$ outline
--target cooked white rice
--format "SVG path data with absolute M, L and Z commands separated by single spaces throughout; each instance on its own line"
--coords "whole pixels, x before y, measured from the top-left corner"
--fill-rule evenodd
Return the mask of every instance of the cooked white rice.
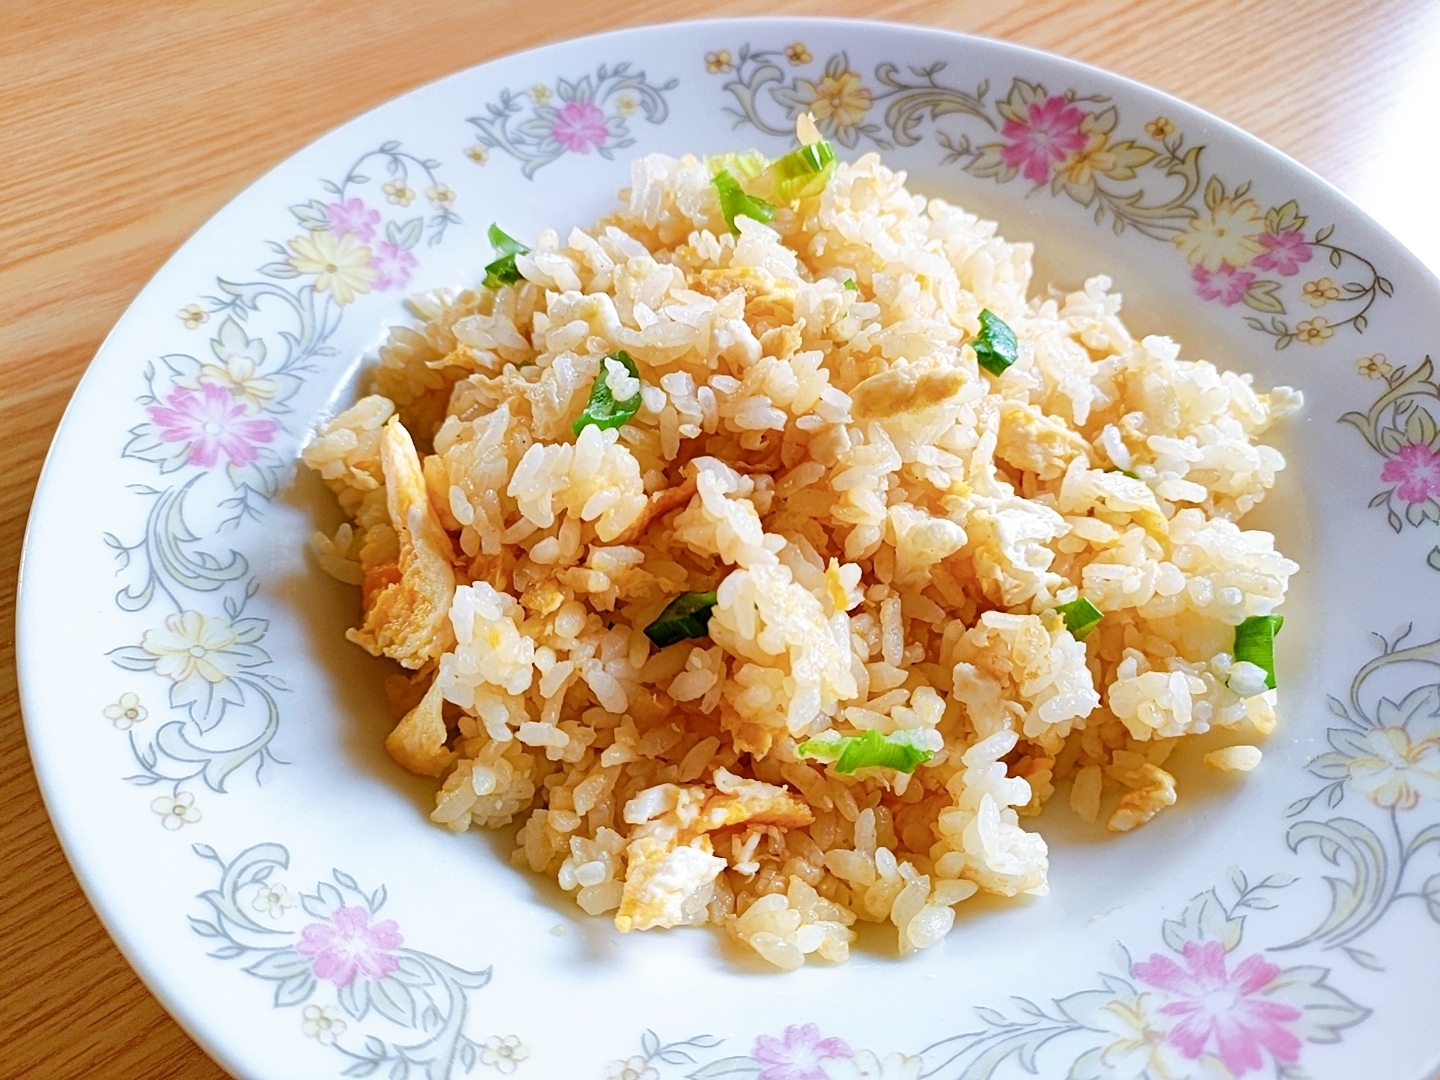
M 1301 401 L 1289 388 L 1257 394 L 1250 377 L 1181 358 L 1172 340 L 1129 335 L 1105 276 L 1068 295 L 1030 297 L 1031 246 L 1003 241 L 992 223 L 910 191 L 871 153 L 838 169 L 822 193 L 729 233 L 705 162 L 654 155 L 635 162 L 625 207 L 587 231 L 541 233 L 516 285 L 414 300 L 418 325 L 392 333 L 365 399 L 323 426 L 303 457 L 333 488 L 352 523 L 314 541 L 322 566 L 363 589 L 365 618 L 350 639 L 406 669 L 389 680 L 399 724 L 386 745 L 406 769 L 443 778 L 432 819 L 453 830 L 520 822 L 514 862 L 557 878 L 588 914 L 612 913 L 621 930 L 716 923 L 780 968 L 846 958 L 856 920 L 894 923 L 902 952 L 938 943 L 970 895 L 1046 892 L 1047 845 L 1021 825 L 1068 779 L 1070 804 L 1083 819 L 1127 831 L 1176 801 L 1176 780 L 1162 767 L 1178 739 L 1222 726 L 1248 743 L 1209 757 L 1218 769 L 1250 770 L 1274 721 L 1275 692 L 1229 655 L 1237 623 L 1279 606 L 1296 565 L 1275 550 L 1272 536 L 1236 524 L 1269 490 L 1285 460 L 1256 438 Z M 911 774 L 878 767 L 847 774 L 796 753 L 800 742 L 877 731 L 934 753 Z M 678 593 L 717 590 L 708 636 L 657 649 L 642 631 Z M 598 377 L 623 401 L 637 391 L 616 350 L 636 361 L 642 407 L 623 428 L 570 430 Z M 986 307 L 1016 330 L 1020 359 L 998 378 L 980 370 L 971 345 Z M 1054 609 L 1085 596 L 1105 617 L 1082 644 Z

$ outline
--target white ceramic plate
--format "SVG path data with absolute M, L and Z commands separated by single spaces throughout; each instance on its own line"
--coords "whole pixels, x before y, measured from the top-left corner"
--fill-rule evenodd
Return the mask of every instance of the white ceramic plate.
M 30 519 L 19 618 L 20 669 L 29 740 L 50 811 L 79 877 L 120 947 L 169 1009 L 226 1068 L 243 1077 L 537 1077 L 982 1080 L 1030 1073 L 1077 1080 L 1202 1077 L 1421 1078 L 1436 1063 L 1440 990 L 1440 472 L 1440 388 L 1425 352 L 1440 336 L 1440 288 L 1411 255 L 1323 182 L 1243 133 L 1162 94 L 1072 62 L 994 42 L 878 23 L 746 20 L 653 27 L 559 44 L 464 71 L 357 118 L 276 167 L 202 228 L 140 293 L 82 381 L 55 440 Z M 1052 847 L 1052 895 L 1020 903 L 968 904 L 944 945 L 902 961 L 877 934 L 846 965 L 763 972 L 704 931 L 621 936 L 530 875 L 508 867 L 503 839 L 447 833 L 425 822 L 432 783 L 405 776 L 384 755 L 383 666 L 341 640 L 358 601 L 306 556 L 305 536 L 337 513 L 294 459 L 316 416 L 346 395 L 409 291 L 475 280 L 489 255 L 483 229 L 494 219 L 517 235 L 589 221 L 609 206 L 639 153 L 786 148 L 796 110 L 810 107 L 845 154 L 875 149 L 910 172 L 913 186 L 998 218 L 1005 236 L 1039 244 L 1037 280 L 1073 287 L 1093 271 L 1113 274 L 1135 331 L 1171 333 L 1196 355 L 1304 389 L 1308 408 L 1284 436 L 1292 467 L 1258 519 L 1302 565 L 1281 641 L 1283 720 L 1260 769 L 1238 784 L 1186 773 L 1181 805 L 1131 836 L 1101 836 L 1080 827 L 1059 797 L 1038 823 Z M 349 293 L 343 267 L 356 258 L 374 268 L 368 293 Z

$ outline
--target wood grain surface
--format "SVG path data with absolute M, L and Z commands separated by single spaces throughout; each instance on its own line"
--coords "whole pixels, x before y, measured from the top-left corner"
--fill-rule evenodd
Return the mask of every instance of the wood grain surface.
M 260 174 L 330 128 L 410 87 L 493 57 L 563 37 L 696 14 L 835 14 L 892 19 L 982 33 L 1058 52 L 1157 86 L 1238 124 L 1290 154 L 1347 192 L 1431 265 L 1440 269 L 1440 218 L 1426 202 L 1437 176 L 1433 111 L 1440 89 L 1440 3 L 1416 2 L 1173 0 L 1169 2 L 1091 3 L 1074 0 L 869 0 L 715 2 L 702 9 L 664 0 L 606 0 L 548 5 L 471 0 L 357 0 L 305 3 L 289 0 L 7 0 L 0 42 L 0 542 L 0 1029 L 0 1075 L 19 1078 L 216 1078 L 224 1075 L 167 1015 L 119 955 L 85 900 L 46 818 L 24 741 L 14 663 L 14 601 L 23 528 L 46 449 L 74 385 L 108 330 L 159 265 L 194 229 Z

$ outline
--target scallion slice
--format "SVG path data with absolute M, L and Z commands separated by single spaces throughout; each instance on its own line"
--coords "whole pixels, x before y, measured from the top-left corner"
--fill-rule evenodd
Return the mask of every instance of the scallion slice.
M 745 216 L 762 223 L 772 221 L 775 209 L 765 201 L 747 194 L 729 170 L 722 169 L 712 179 L 718 194 L 723 217 L 730 231 L 738 234 L 739 230 L 735 222 L 736 217 Z
M 885 736 L 872 729 L 859 736 L 846 736 L 834 739 L 809 740 L 797 746 L 797 752 L 801 758 L 814 758 L 829 763 L 833 761 L 836 773 L 849 774 L 861 768 L 876 767 L 887 768 L 908 774 L 933 756 L 933 751 L 921 749 L 905 738 L 903 732 Z
M 522 279 L 516 264 L 516 256 L 528 253 L 530 249 L 505 233 L 493 222 L 488 231 L 488 237 L 493 248 L 499 254 L 498 258 L 486 265 L 484 285 L 495 290 L 504 285 L 517 283 Z
M 642 396 L 638 391 L 628 399 L 616 401 L 608 385 L 606 366 L 602 360 L 601 369 L 592 386 L 589 400 L 585 408 L 572 425 L 572 432 L 578 436 L 585 427 L 593 425 L 605 429 L 621 427 L 638 412 L 642 402 Z M 639 372 L 632 358 L 625 351 L 621 350 L 606 357 L 623 365 L 632 378 L 639 379 Z
M 1274 639 L 1285 621 L 1282 615 L 1249 616 L 1236 628 L 1233 654 L 1236 660 L 1252 663 L 1264 670 L 1266 674 L 1266 685 L 1270 690 L 1277 687 L 1274 656 Z
M 1066 604 L 1058 605 L 1056 610 L 1063 616 L 1067 628 L 1076 640 L 1083 640 L 1101 621 L 1104 615 L 1088 600 L 1083 597 Z
M 979 315 L 980 332 L 971 343 L 981 367 L 998 377 L 1017 360 L 1018 354 L 1018 342 L 1012 329 L 994 313 L 984 308 Z
M 779 203 L 789 203 L 823 191 L 835 169 L 837 159 L 833 147 L 829 142 L 823 140 L 793 149 L 775 161 L 757 178 L 756 189 L 773 198 Z
M 721 171 L 728 171 L 737 177 L 746 180 L 752 180 L 762 174 L 770 166 L 770 159 L 755 149 L 750 151 L 708 156 L 704 159 L 706 166 L 712 177 Z
M 846 279 L 842 286 L 847 290 L 852 291 L 858 291 L 858 286 L 854 278 L 852 277 Z
M 717 601 L 716 591 L 704 592 L 684 592 L 671 601 L 654 621 L 642 631 L 657 647 L 664 648 L 681 640 L 707 637 L 708 625 L 713 607 Z

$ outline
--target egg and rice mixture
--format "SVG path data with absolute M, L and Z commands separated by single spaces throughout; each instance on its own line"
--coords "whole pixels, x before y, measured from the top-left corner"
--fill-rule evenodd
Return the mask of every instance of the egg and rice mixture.
M 393 331 L 363 400 L 322 426 L 303 457 L 331 486 L 350 522 L 313 541 L 324 568 L 363 589 L 363 620 L 349 639 L 405 669 L 387 684 L 399 722 L 386 746 L 405 769 L 443 779 L 431 819 L 454 831 L 520 822 L 514 863 L 555 877 L 588 914 L 611 913 L 621 931 L 715 923 L 779 968 L 847 957 L 857 920 L 895 924 L 901 953 L 937 944 L 952 927 L 955 906 L 979 891 L 1011 896 L 1046 892 L 1047 845 L 1021 825 L 1067 780 L 1070 806 L 1083 820 L 1131 830 L 1177 800 L 1165 760 L 1180 739 L 1218 727 L 1234 730 L 1235 744 L 1206 756 L 1214 767 L 1244 772 L 1260 761 L 1253 741 L 1274 727 L 1273 671 L 1235 657 L 1236 628 L 1273 612 L 1298 566 L 1238 522 L 1272 487 L 1284 457 L 1256 439 L 1301 402 L 1287 387 L 1258 394 L 1249 377 L 1184 359 L 1166 337 L 1132 338 L 1105 276 L 1068 295 L 1029 296 L 1031 245 L 1006 243 L 990 222 L 907 190 L 904 177 L 868 153 L 771 208 L 718 177 L 764 186 L 758 166 L 654 155 L 635 161 L 624 206 L 587 231 L 543 232 L 529 251 L 500 233 L 487 287 L 413 301 L 418 325 Z M 1011 330 L 1013 363 L 994 362 Z

